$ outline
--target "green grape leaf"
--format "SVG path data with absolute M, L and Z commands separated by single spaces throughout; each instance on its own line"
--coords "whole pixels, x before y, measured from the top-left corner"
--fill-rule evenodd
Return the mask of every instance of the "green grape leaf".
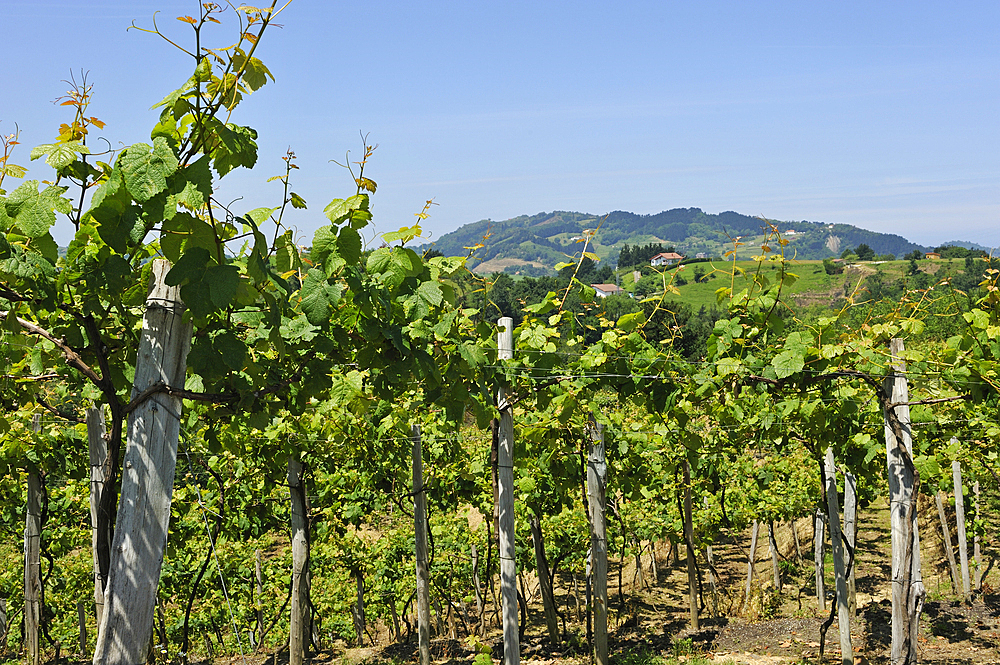
M 188 249 L 174 264 L 163 281 L 169 286 L 174 286 L 186 283 L 200 282 L 205 274 L 206 266 L 211 259 L 211 255 L 206 249 L 199 247 Z
M 230 370 L 237 371 L 242 370 L 247 351 L 246 344 L 237 337 L 235 333 L 229 330 L 225 330 L 214 338 L 212 345 L 221 358 L 223 362 Z
M 252 169 L 257 160 L 257 132 L 251 128 L 230 124 L 223 125 L 219 124 L 217 131 L 220 141 L 212 153 L 214 167 L 220 177 L 241 166 Z
M 360 226 L 356 226 L 354 222 L 356 214 L 358 218 L 364 218 L 365 224 L 371 217 L 369 210 L 369 199 L 367 194 L 358 194 L 345 200 L 339 199 L 335 199 L 325 207 L 324 212 L 332 224 L 338 225 L 350 219 L 352 228 L 360 228 Z
M 89 149 L 84 145 L 76 140 L 63 143 L 45 144 L 34 147 L 29 156 L 32 161 L 46 155 L 46 163 L 53 167 L 57 171 L 69 166 L 77 158 L 77 154 L 83 155 L 87 155 L 91 154 Z
M 337 244 L 338 254 L 350 265 L 356 265 L 360 260 L 362 252 L 362 240 L 360 234 L 353 228 L 348 226 L 340 229 L 337 239 Z
M 192 210 L 196 210 L 209 201 L 212 193 L 212 175 L 210 169 L 210 160 L 208 156 L 204 155 L 196 161 L 175 174 L 174 179 L 180 178 L 182 185 L 178 190 L 176 184 L 173 190 L 177 192 L 174 197 L 175 201 Z
M 314 268 L 308 271 L 301 287 L 301 307 L 310 324 L 321 326 L 329 321 L 331 313 L 339 302 L 343 292 L 343 285 L 330 285 L 323 272 Z
M 23 183 L 8 196 L 5 205 L 6 213 L 9 218 L 13 219 L 18 229 L 28 238 L 36 238 L 46 234 L 55 222 L 55 212 L 67 213 L 72 212 L 72 203 L 60 196 L 66 191 L 65 187 L 50 186 L 39 192 L 39 181 L 31 180 Z
M 804 359 L 801 351 L 791 350 L 785 350 L 775 356 L 771 363 L 778 379 L 786 378 L 801 371 L 804 366 Z
M 178 166 L 178 161 L 166 139 L 162 137 L 155 137 L 152 147 L 142 143 L 138 143 L 128 147 L 119 159 L 122 174 L 127 191 L 140 203 L 144 203 L 167 188 L 167 177 L 174 173 Z

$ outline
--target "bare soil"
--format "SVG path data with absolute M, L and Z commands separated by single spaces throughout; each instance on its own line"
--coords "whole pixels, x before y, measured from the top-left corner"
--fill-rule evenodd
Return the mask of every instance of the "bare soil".
M 690 628 L 685 557 L 672 554 L 664 543 L 656 547 L 656 580 L 649 550 L 643 556 L 639 575 L 633 556 L 621 567 L 615 558 L 609 566 L 609 639 L 613 662 L 622 662 L 627 654 L 663 655 L 672 663 L 683 663 L 695 655 L 722 664 L 766 665 L 819 662 L 821 624 L 827 619 L 834 589 L 833 571 L 828 559 L 826 581 L 828 611 L 820 612 L 815 592 L 810 519 L 801 519 L 796 524 L 803 560 L 798 561 L 790 524 L 777 528 L 778 551 L 785 567 L 782 592 L 775 592 L 765 527 L 761 529 L 750 602 L 744 601 L 750 532 L 739 534 L 713 547 L 718 593 L 703 609 L 699 630 Z M 967 605 L 952 591 L 937 513 L 929 500 L 920 504 L 923 576 L 928 593 L 921 620 L 918 653 L 920 662 L 935 665 L 992 665 L 1000 662 L 1000 593 L 993 593 L 988 570 L 982 592 Z M 879 665 L 889 663 L 891 615 L 888 512 L 884 506 L 872 506 L 859 514 L 856 583 L 857 612 L 851 631 L 856 664 Z M 548 643 L 537 582 L 527 574 L 520 585 L 528 600 L 521 644 L 521 660 L 539 664 L 580 665 L 590 662 L 584 620 L 579 621 L 572 577 L 561 574 L 557 581 L 557 602 L 563 618 L 563 642 L 556 647 Z M 315 663 L 335 662 L 350 665 L 380 665 L 418 662 L 415 635 L 403 643 L 390 643 L 383 629 L 375 645 L 354 649 L 340 642 L 312 658 Z M 471 663 L 477 654 L 457 620 L 432 640 L 432 659 L 440 665 Z M 840 663 L 838 623 L 834 618 L 825 638 L 825 663 Z M 483 640 L 491 645 L 495 663 L 502 652 L 502 635 L 494 623 Z M 287 662 L 287 652 L 246 660 L 246 665 L 282 665 Z M 707 567 L 701 568 L 705 597 L 709 599 Z M 216 662 L 243 665 L 239 658 Z M 583 602 L 579 578 L 576 586 Z
M 834 588 L 832 565 L 826 565 L 827 612 L 820 612 L 815 594 L 810 520 L 802 519 L 796 524 L 803 560 L 799 563 L 789 524 L 777 528 L 779 557 L 786 561 L 782 592 L 775 592 L 765 531 L 762 527 L 754 565 L 755 575 L 750 603 L 744 601 L 749 533 L 742 533 L 712 548 L 718 575 L 715 616 L 710 602 L 703 608 L 699 631 L 690 628 L 685 557 L 672 555 L 663 543 L 656 548 L 657 579 L 653 582 L 652 559 L 647 549 L 638 575 L 633 556 L 621 567 L 615 559 L 609 567 L 610 643 L 613 661 L 625 653 L 645 652 L 672 658 L 700 655 L 718 663 L 818 663 L 821 625 L 828 616 Z M 1000 594 L 992 592 L 987 572 L 982 593 L 967 604 L 952 592 L 938 519 L 931 502 L 920 505 L 923 575 L 928 594 L 921 620 L 918 652 L 921 663 L 948 665 L 983 665 L 1000 663 Z M 856 664 L 889 663 L 891 613 L 888 512 L 884 506 L 871 506 L 859 514 L 856 584 L 857 611 L 851 632 Z M 556 597 L 564 620 L 564 642 L 556 648 L 548 644 L 537 585 L 529 575 L 522 584 L 528 598 L 527 619 L 521 643 L 522 661 L 563 664 L 589 662 L 584 621 L 578 622 L 572 577 L 560 575 Z M 320 655 L 318 660 L 344 659 L 352 663 L 416 662 L 415 637 L 411 642 L 358 649 L 339 649 Z M 457 629 L 453 636 L 433 639 L 433 660 L 444 664 L 471 662 L 476 654 Z M 825 637 L 825 662 L 840 662 L 838 623 L 835 618 Z M 502 653 L 500 629 L 492 628 L 485 639 L 496 656 Z M 708 599 L 708 570 L 701 567 L 703 588 Z

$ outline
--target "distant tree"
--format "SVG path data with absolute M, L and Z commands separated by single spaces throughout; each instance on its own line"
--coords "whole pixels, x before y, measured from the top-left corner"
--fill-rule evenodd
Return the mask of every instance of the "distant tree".
M 853 249 L 849 248 L 845 248 L 841 253 L 840 258 L 846 260 L 852 260 L 857 258 L 857 254 Z
M 895 261 L 896 257 L 893 253 L 889 253 L 878 255 L 877 260 L 882 261 Z
M 870 246 L 865 243 L 860 243 L 855 252 L 859 260 L 866 261 L 871 261 L 876 259 L 876 253 Z
M 703 283 L 707 281 L 706 274 L 705 270 L 701 266 L 694 268 L 694 279 L 695 283 Z
M 920 250 L 914 250 L 908 254 L 904 256 L 904 259 L 913 261 L 917 260 L 921 260 L 925 258 L 925 254 Z
M 920 271 L 916 259 L 910 258 L 907 274 L 911 276 L 915 275 Z
M 832 275 L 841 274 L 844 270 L 842 265 L 835 263 L 830 257 L 823 259 L 823 267 L 827 275 Z

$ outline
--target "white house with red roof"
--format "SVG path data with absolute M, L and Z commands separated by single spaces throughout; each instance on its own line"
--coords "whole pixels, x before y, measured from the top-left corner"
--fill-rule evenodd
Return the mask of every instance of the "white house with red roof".
M 682 260 L 684 256 L 675 252 L 666 252 L 664 253 L 660 253 L 652 257 L 650 261 L 651 266 L 673 265 Z

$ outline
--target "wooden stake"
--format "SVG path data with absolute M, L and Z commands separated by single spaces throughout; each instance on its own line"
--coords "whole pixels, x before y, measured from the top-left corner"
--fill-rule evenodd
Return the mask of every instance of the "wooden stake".
M 587 465 L 587 485 L 588 505 L 591 518 L 591 551 L 593 576 L 594 656 L 596 665 L 609 665 L 608 635 L 607 550 L 605 507 L 606 503 L 606 485 L 607 467 L 605 454 L 604 427 L 591 413 L 589 421 L 590 446 Z
M 912 448 L 908 390 L 905 361 L 901 357 L 904 349 L 902 340 L 894 337 L 890 342 L 892 369 L 883 382 L 884 406 L 895 405 L 890 413 L 887 407 L 884 412 L 890 504 L 892 548 L 892 638 L 890 656 L 890 665 L 911 665 L 917 663 L 917 644 L 919 617 L 926 594 L 921 575 L 919 543 L 915 505 L 915 477 L 911 454 Z
M 416 598 L 418 629 L 418 646 L 420 665 L 430 665 L 430 618 L 428 553 L 426 503 L 422 472 L 422 445 L 420 425 L 413 425 L 411 429 L 412 455 L 412 486 L 414 513 L 416 571 Z
M 24 618 L 26 665 L 40 665 L 39 637 L 40 609 L 39 600 L 41 587 L 40 576 L 41 495 L 41 478 L 37 469 L 29 469 L 27 480 L 27 498 L 25 527 L 24 592 Z M 35 414 L 32 419 L 32 429 L 37 435 L 41 430 L 41 414 Z
M 850 613 L 845 563 L 845 549 L 842 541 L 834 455 L 832 447 L 827 447 L 825 459 L 826 493 L 830 528 L 831 546 L 837 593 L 840 643 L 842 665 L 852 665 L 854 661 L 850 629 Z
M 79 639 L 78 646 L 80 655 L 85 655 L 87 652 L 87 638 L 86 615 L 86 607 L 87 603 L 80 599 L 77 604 Z
M 287 478 L 290 491 L 290 504 L 292 539 L 292 589 L 290 607 L 289 642 L 289 665 L 303 665 L 308 641 L 308 626 L 306 620 L 309 600 L 308 595 L 308 523 L 305 508 L 303 480 L 303 468 L 297 452 L 288 456 L 288 471 Z
M 813 522 L 813 538 L 816 592 L 819 610 L 826 611 L 825 600 L 825 517 L 821 511 L 817 509 L 814 515 Z
M 852 620 L 856 617 L 857 604 L 856 599 L 856 572 L 858 564 L 857 539 L 856 531 L 857 517 L 857 484 L 855 476 L 850 471 L 845 471 L 845 495 L 844 518 L 844 536 L 854 552 L 854 563 L 851 567 L 848 579 L 848 587 L 850 615 Z M 850 556 L 845 547 L 845 567 L 847 564 Z
M 944 548 L 949 564 L 949 570 L 953 593 L 957 595 L 959 588 L 959 577 L 948 522 L 943 500 L 944 493 L 940 491 L 935 494 L 935 501 L 942 530 Z
M 103 618 L 104 602 L 104 585 L 100 573 L 100 567 L 98 555 L 98 512 L 101 494 L 104 484 L 104 465 L 107 455 L 107 442 L 105 438 L 105 425 L 102 407 L 92 407 L 87 409 L 86 414 L 89 458 L 91 470 L 90 506 L 94 589 L 95 614 L 98 626 Z
M 964 507 L 964 496 L 962 482 L 961 466 L 959 460 L 952 460 L 952 467 L 954 487 L 957 533 L 961 568 L 963 597 L 966 602 L 970 602 L 971 598 L 969 567 Z M 956 439 L 952 438 L 952 443 L 957 443 Z
M 752 581 L 754 576 L 754 567 L 756 552 L 757 541 L 759 533 L 759 522 L 754 520 L 752 531 L 751 542 L 750 549 L 748 553 L 747 568 L 747 576 L 745 592 L 745 598 L 747 603 L 749 603 L 751 590 Z
M 262 639 L 264 629 L 263 620 L 263 585 L 262 562 L 262 553 L 260 549 L 255 549 L 255 577 L 256 583 L 255 614 L 257 627 L 256 632 L 258 644 Z
M 504 638 L 504 665 L 519 665 L 520 659 L 515 555 L 513 485 L 513 423 L 512 408 L 507 397 L 508 386 L 501 384 L 498 388 L 497 404 L 500 412 L 498 451 L 498 483 L 499 529 L 503 632 Z M 513 359 L 513 318 L 503 316 L 498 322 L 500 329 L 498 333 L 498 357 L 500 361 Z
M 134 665 L 143 661 L 151 633 L 156 595 L 166 542 L 175 469 L 182 400 L 163 392 L 151 396 L 135 408 L 129 416 L 126 450 L 122 466 L 120 499 L 104 596 L 105 605 L 94 653 L 94 665 Z M 164 282 L 171 265 L 166 261 L 158 260 L 152 264 L 152 286 L 144 315 L 132 394 L 133 399 L 154 385 L 184 386 L 187 359 L 192 337 L 191 321 L 185 322 L 179 287 L 169 287 Z
M 768 522 L 768 539 L 769 551 L 772 564 L 772 574 L 774 587 L 778 592 L 782 592 L 782 582 L 780 572 L 778 551 L 776 542 L 774 522 L 770 520 Z
M 984 569 L 984 564 L 981 555 L 979 531 L 974 532 L 974 550 L 975 570 L 974 587 L 977 592 L 980 592 L 982 588 L 982 576 Z M 975 518 L 978 524 L 981 518 L 980 511 L 980 487 L 978 479 L 973 485 Z
M 691 626 L 693 630 L 699 630 L 698 584 L 694 547 L 693 542 L 693 511 L 691 487 L 691 477 L 689 460 L 685 459 L 683 466 L 684 480 L 684 499 L 683 503 L 684 513 L 684 527 L 687 556 L 687 567 L 689 591 L 689 602 Z
M 0 598 L 0 653 L 4 653 L 6 651 L 8 628 L 7 603 L 7 599 L 4 598 Z

